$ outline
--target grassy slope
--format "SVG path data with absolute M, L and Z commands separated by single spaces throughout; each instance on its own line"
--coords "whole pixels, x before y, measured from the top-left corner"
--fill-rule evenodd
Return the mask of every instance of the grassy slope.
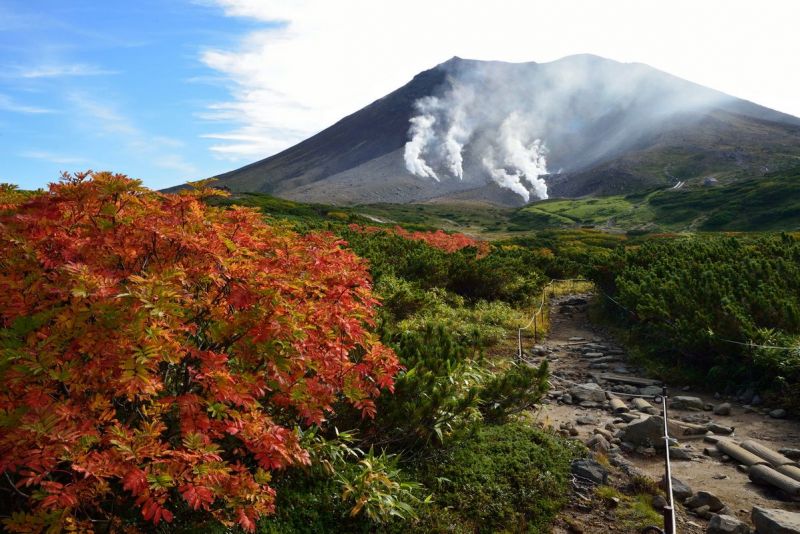
M 346 207 L 298 203 L 261 194 L 238 194 L 233 198 L 236 203 L 255 206 L 274 216 L 300 222 L 315 219 L 356 222 L 362 224 L 396 224 L 419 229 L 441 228 L 492 239 L 529 236 L 547 229 L 591 227 L 613 232 L 632 231 L 768 231 L 800 229 L 800 166 L 791 170 L 763 177 L 707 187 L 689 183 L 679 190 L 661 189 L 642 194 L 578 199 L 555 199 L 536 202 L 519 209 L 465 203 L 451 204 L 383 204 Z

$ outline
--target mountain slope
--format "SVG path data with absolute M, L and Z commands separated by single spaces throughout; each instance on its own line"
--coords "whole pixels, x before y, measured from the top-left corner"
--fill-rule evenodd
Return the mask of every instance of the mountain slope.
M 583 54 L 544 64 L 486 62 L 454 58 L 418 75 L 406 85 L 308 139 L 276 155 L 219 176 L 220 183 L 234 191 L 264 192 L 296 200 L 342 204 L 389 202 L 436 202 L 459 199 L 505 205 L 521 205 L 546 190 L 550 196 L 576 197 L 586 195 L 622 194 L 714 175 L 721 179 L 755 176 L 800 162 L 800 119 L 689 82 L 640 64 L 626 64 Z M 420 120 L 426 131 L 410 130 L 411 120 Z M 430 169 L 429 177 L 416 176 L 408 169 L 424 174 Z M 409 152 L 410 139 L 420 150 Z

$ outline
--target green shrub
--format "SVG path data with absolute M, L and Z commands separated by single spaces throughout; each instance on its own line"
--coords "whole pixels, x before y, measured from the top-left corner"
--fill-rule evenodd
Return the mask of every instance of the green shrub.
M 412 451 L 417 454 L 420 450 L 445 443 L 450 436 L 477 421 L 495 422 L 504 421 L 511 415 L 532 407 L 548 389 L 548 369 L 546 363 L 539 367 L 512 365 L 506 369 L 490 371 L 484 363 L 478 337 L 463 338 L 443 325 L 430 323 L 419 331 L 408 331 L 385 338 L 385 342 L 394 348 L 405 369 L 396 376 L 394 394 L 379 397 L 376 417 L 371 423 L 367 422 L 366 443 L 399 451 Z
M 546 359 L 538 368 L 525 364 L 515 364 L 505 371 L 496 375 L 482 387 L 479 406 L 485 422 L 504 422 L 509 416 L 529 408 L 540 401 L 542 397 L 549 389 L 548 376 L 550 375 Z
M 402 331 L 421 331 L 426 325 L 434 322 L 443 326 L 450 332 L 464 340 L 477 336 L 485 346 L 490 346 L 515 333 L 517 328 L 527 322 L 524 313 L 501 301 L 479 301 L 470 306 L 462 297 L 436 289 L 426 293 L 425 302 L 415 315 L 410 316 L 397 323 L 397 328 Z
M 748 237 L 710 236 L 645 242 L 636 248 L 621 250 L 597 265 L 592 277 L 602 291 L 612 298 L 606 299 L 608 315 L 628 325 L 641 350 L 651 358 L 678 368 L 699 371 L 698 379 L 706 378 L 715 382 L 746 383 L 796 397 L 800 390 L 800 358 L 797 351 L 763 350 L 749 344 L 795 346 L 794 338 L 800 333 L 800 242 L 786 234 L 778 236 Z
M 451 443 L 448 447 L 437 452 L 421 469 L 422 480 L 434 491 L 434 504 L 420 520 L 420 530 L 445 531 L 447 527 L 437 515 L 442 509 L 450 509 L 464 523 L 470 524 L 475 532 L 546 532 L 552 520 L 565 501 L 570 490 L 570 462 L 577 454 L 577 446 L 519 422 L 478 427 L 472 435 Z
M 482 357 L 477 339 L 463 340 L 440 325 L 427 324 L 421 332 L 405 332 L 386 340 L 396 351 L 405 369 L 396 376 L 394 394 L 379 397 L 376 417 L 369 435 L 373 437 L 372 442 L 382 446 L 389 446 L 398 450 L 417 448 L 443 442 L 446 436 L 466 422 L 480 417 L 477 407 L 480 384 L 489 376 L 482 366 Z
M 275 515 L 258 523 L 261 532 L 280 534 L 312 532 L 372 532 L 379 528 L 386 529 L 393 523 L 401 524 L 417 518 L 417 510 L 426 506 L 422 498 L 422 485 L 409 479 L 399 466 L 398 457 L 384 452 L 376 454 L 372 448 L 366 453 L 350 446 L 354 438 L 351 433 L 338 433 L 330 439 L 324 438 L 317 429 L 302 432 L 302 440 L 311 457 L 311 466 L 304 468 L 290 468 L 280 473 L 274 481 L 277 492 Z

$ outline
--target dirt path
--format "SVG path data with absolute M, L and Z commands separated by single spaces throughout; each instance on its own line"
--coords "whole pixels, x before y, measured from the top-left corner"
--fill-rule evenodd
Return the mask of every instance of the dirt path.
M 598 428 L 619 429 L 625 424 L 605 407 L 584 407 L 562 401 L 562 393 L 567 392 L 574 383 L 592 382 L 599 373 L 614 372 L 634 377 L 642 377 L 641 371 L 627 363 L 623 348 L 589 322 L 584 304 L 561 306 L 571 299 L 577 303 L 574 296 L 554 299 L 551 317 L 551 332 L 538 359 L 545 357 L 549 360 L 553 377 L 551 397 L 537 416 L 540 421 L 557 429 L 569 426 L 578 439 L 587 442 Z M 735 462 L 709 457 L 703 450 L 712 446 L 701 437 L 681 440 L 679 445 L 688 450 L 688 460 L 672 460 L 672 475 L 682 480 L 695 491 L 704 490 L 716 495 L 739 519 L 749 522 L 752 506 L 800 511 L 800 504 L 784 501 L 776 492 L 750 482 L 746 473 L 739 470 Z M 715 398 L 713 394 L 682 389 L 679 384 L 671 384 L 670 396 L 688 395 L 702 399 L 703 403 L 715 405 L 728 401 L 732 406 L 730 415 L 718 416 L 709 411 L 670 410 L 670 418 L 680 419 L 709 420 L 736 429 L 732 437 L 738 439 L 755 439 L 775 450 L 783 447 L 800 448 L 800 424 L 796 421 L 772 419 L 762 411 L 754 412 L 730 399 Z M 622 451 L 621 455 L 639 470 L 657 481 L 664 473 L 663 454 L 650 450 Z M 705 532 L 706 520 L 689 514 L 678 502 L 678 532 Z M 608 354 L 618 353 L 618 361 L 605 362 L 606 369 L 597 369 L 605 364 L 593 363 L 580 355 L 592 343 L 603 346 Z M 577 424 L 577 418 L 595 416 L 597 424 Z M 618 525 L 611 525 L 608 530 L 623 532 Z M 612 388 L 611 384 L 600 381 L 603 389 Z M 561 532 L 580 531 L 576 528 L 555 530 Z M 580 505 L 575 511 L 576 516 L 582 514 Z M 580 295 L 576 297 L 588 299 L 590 295 Z M 601 532 L 590 528 L 587 532 Z

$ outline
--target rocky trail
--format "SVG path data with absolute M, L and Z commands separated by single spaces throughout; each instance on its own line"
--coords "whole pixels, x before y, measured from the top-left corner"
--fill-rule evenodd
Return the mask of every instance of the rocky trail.
M 639 532 L 647 520 L 637 515 L 636 498 L 653 490 L 653 481 L 664 481 L 663 424 L 660 405 L 653 398 L 662 391 L 659 383 L 647 377 L 627 360 L 624 348 L 588 320 L 586 310 L 591 295 L 570 295 L 551 300 L 551 331 L 545 342 L 526 352 L 527 360 L 536 364 L 546 357 L 552 369 L 552 389 L 537 417 L 542 424 L 583 441 L 592 452 L 591 459 L 573 467 L 575 493 L 570 505 L 559 517 L 554 533 Z M 800 422 L 784 419 L 785 413 L 761 407 L 754 392 L 745 392 L 741 398 L 724 398 L 709 385 L 710 393 L 691 390 L 678 384 L 669 384 L 669 436 L 677 440 L 670 449 L 678 533 L 749 533 L 756 527 L 759 534 L 800 532 L 800 463 Z M 781 451 L 771 462 L 737 445 Z M 764 481 L 761 471 L 776 474 L 784 490 Z M 599 496 L 598 485 L 621 489 L 620 499 L 610 490 Z M 663 498 L 647 496 L 657 508 L 664 505 Z M 753 483 L 751 475 L 762 483 Z

